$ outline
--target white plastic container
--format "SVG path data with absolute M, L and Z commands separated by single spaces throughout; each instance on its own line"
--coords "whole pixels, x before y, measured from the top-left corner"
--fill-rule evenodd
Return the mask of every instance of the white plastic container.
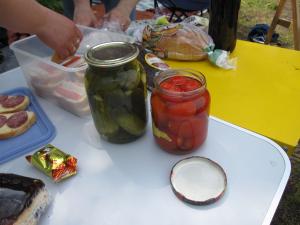
M 40 40 L 37 36 L 34 35 L 27 38 L 14 42 L 10 47 L 14 52 L 29 86 L 37 95 L 53 102 L 68 111 L 78 116 L 84 116 L 90 114 L 90 110 L 89 107 L 83 82 L 85 71 L 87 67 L 85 64 L 79 67 L 66 67 L 51 61 L 51 58 L 54 52 Z M 87 49 L 97 44 L 114 41 L 122 41 L 133 42 L 131 37 L 121 34 L 82 26 L 78 26 L 83 34 L 83 39 L 75 55 L 83 56 Z

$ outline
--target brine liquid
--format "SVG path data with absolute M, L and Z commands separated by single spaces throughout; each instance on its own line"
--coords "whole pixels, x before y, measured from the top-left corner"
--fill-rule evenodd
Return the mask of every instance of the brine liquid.
M 237 26 L 238 16 L 240 5 L 241 0 L 211 0 L 210 16 L 209 29 L 209 34 L 212 38 L 215 44 L 215 49 L 221 49 L 232 52 L 235 48 L 237 36 Z

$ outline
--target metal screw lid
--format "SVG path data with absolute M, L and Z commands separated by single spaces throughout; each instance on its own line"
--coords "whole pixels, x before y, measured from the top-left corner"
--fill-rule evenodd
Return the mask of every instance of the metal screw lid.
M 139 49 L 134 45 L 130 43 L 124 42 L 109 42 L 107 43 L 103 43 L 92 47 L 86 52 L 85 57 L 86 62 L 90 65 L 98 67 L 113 67 L 122 65 L 133 60 L 137 57 L 139 53 Z

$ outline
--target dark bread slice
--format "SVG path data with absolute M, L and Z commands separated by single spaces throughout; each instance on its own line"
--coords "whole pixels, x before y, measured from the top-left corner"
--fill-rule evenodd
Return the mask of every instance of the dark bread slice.
M 12 174 L 0 173 L 0 224 L 3 225 L 36 225 L 42 213 L 45 209 L 48 204 L 49 200 L 49 196 L 44 184 L 41 180 L 23 176 Z

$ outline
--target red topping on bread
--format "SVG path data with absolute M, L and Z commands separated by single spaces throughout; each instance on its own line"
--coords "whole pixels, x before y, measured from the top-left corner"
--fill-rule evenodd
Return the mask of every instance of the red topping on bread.
M 5 139 L 19 135 L 25 132 L 26 131 L 35 123 L 36 119 L 35 113 L 30 111 L 22 111 L 18 112 L 10 113 L 5 113 L 0 115 L 0 123 L 2 124 L 0 127 L 0 139 Z
M 8 96 L 4 95 L 0 95 L 0 104 L 8 98 Z
M 20 104 L 24 101 L 25 97 L 23 96 L 10 96 L 1 103 L 3 107 L 8 108 L 14 107 Z
M 21 95 L 14 96 L 12 95 L 1 95 L 0 98 L 0 114 L 4 113 L 8 113 L 21 111 L 26 109 L 30 102 L 29 98 L 27 96 Z
M 4 123 L 5 124 L 7 120 L 5 116 L 1 115 L 0 116 L 0 129 L 3 125 L 4 127 Z
M 13 115 L 8 118 L 7 122 L 6 122 L 8 127 L 12 128 L 16 128 L 21 126 L 27 121 L 28 117 L 27 113 L 25 111 L 21 111 L 21 112 L 14 113 Z

